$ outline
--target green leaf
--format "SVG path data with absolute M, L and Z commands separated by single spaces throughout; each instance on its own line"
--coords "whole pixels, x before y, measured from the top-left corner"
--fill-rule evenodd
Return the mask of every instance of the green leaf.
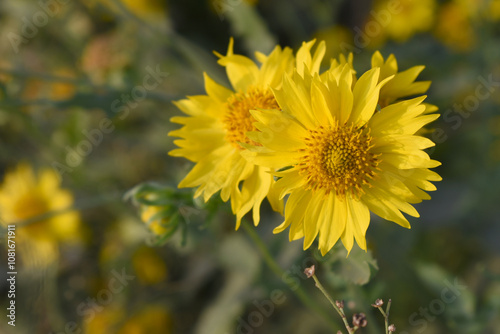
M 368 283 L 370 279 L 372 270 L 378 270 L 377 260 L 373 258 L 371 251 L 366 252 L 355 245 L 347 257 L 347 250 L 339 243 L 322 259 L 319 260 L 323 262 L 326 271 L 328 270 L 327 278 L 335 283 L 344 282 L 344 283 L 348 282 L 360 285 L 363 285 Z

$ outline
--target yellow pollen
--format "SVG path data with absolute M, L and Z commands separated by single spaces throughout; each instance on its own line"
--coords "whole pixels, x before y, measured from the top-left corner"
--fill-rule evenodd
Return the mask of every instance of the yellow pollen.
M 254 125 L 255 120 L 250 113 L 250 110 L 261 109 L 280 109 L 271 90 L 254 87 L 250 87 L 245 93 L 239 92 L 232 95 L 226 102 L 226 113 L 223 119 L 224 126 L 226 130 L 226 140 L 238 149 L 242 149 L 238 142 L 259 146 L 262 146 L 246 137 L 246 133 L 250 131 L 255 131 L 257 130 Z
M 379 163 L 378 155 L 370 152 L 372 138 L 368 131 L 351 125 L 336 126 L 325 127 L 321 126 L 313 130 L 309 130 L 309 136 L 305 138 L 306 148 L 300 150 L 304 153 L 298 165 L 299 171 L 307 180 L 307 189 L 325 189 L 327 195 L 332 191 L 343 198 L 347 192 L 358 198 L 364 193 L 363 186 L 370 185 L 370 180 L 376 177 Z

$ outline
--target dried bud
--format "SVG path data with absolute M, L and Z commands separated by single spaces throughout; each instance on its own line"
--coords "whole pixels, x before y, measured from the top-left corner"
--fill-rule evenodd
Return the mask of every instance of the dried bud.
M 381 307 L 384 303 L 382 299 L 377 299 L 372 306 L 376 308 Z
M 344 301 L 342 300 L 340 301 L 336 300 L 335 303 L 337 307 L 341 309 L 344 308 Z
M 391 332 L 395 332 L 396 330 L 396 328 L 394 324 L 392 324 L 388 326 L 388 331 Z
M 315 265 L 313 265 L 310 267 L 305 269 L 304 272 L 307 277 L 308 278 L 312 277 L 315 273 Z
M 363 313 L 357 313 L 353 315 L 353 325 L 356 327 L 365 327 L 367 326 L 367 322 L 366 315 Z

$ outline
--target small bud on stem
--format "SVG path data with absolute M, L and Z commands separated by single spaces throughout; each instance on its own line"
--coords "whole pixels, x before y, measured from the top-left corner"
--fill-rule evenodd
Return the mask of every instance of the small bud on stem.
M 307 278 L 311 278 L 314 274 L 315 276 L 315 265 L 312 265 L 312 266 L 305 269 L 304 272 L 307 277 Z
M 357 313 L 353 315 L 353 325 L 356 327 L 365 327 L 367 326 L 367 322 L 366 315 L 363 313 Z

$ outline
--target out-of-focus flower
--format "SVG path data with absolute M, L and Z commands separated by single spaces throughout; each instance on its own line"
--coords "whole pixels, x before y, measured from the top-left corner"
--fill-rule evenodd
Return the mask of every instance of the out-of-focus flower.
M 326 62 L 336 58 L 340 54 L 350 51 L 353 46 L 353 35 L 351 31 L 347 28 L 339 25 L 335 25 L 324 29 L 318 30 L 314 36 L 319 40 L 324 40 L 327 46 L 325 55 L 324 60 Z
M 418 218 L 418 213 L 411 204 L 431 198 L 426 192 L 437 189 L 430 181 L 440 181 L 440 176 L 428 169 L 441 164 L 432 159 L 422 150 L 435 145 L 430 139 L 414 135 L 420 128 L 437 118 L 437 114 L 425 114 L 424 97 L 398 102 L 376 111 L 380 90 L 392 77 L 379 81 L 381 69 L 377 67 L 368 71 L 353 85 L 352 68 L 345 64 L 340 70 L 332 69 L 320 77 L 309 73 L 285 75 L 282 87 L 274 90 L 277 101 L 282 110 L 253 110 L 252 114 L 257 121 L 256 128 L 261 132 L 250 132 L 246 135 L 258 145 L 243 144 L 247 150 L 243 154 L 250 162 L 280 171 L 273 173 L 280 178 L 275 184 L 281 198 L 289 194 L 285 210 L 285 221 L 273 231 L 278 234 L 290 226 L 290 240 L 304 239 L 304 249 L 308 249 L 319 234 L 319 248 L 323 254 L 327 253 L 340 238 L 346 249 L 350 251 L 355 240 L 362 249 L 367 249 L 365 236 L 370 220 L 370 211 L 409 229 L 410 225 L 402 212 Z M 281 127 L 271 126 L 278 121 Z
M 126 40 L 126 36 L 120 35 L 114 32 L 110 32 L 105 34 L 99 35 L 90 40 L 83 52 L 81 60 L 81 68 L 97 83 L 104 83 L 116 73 L 118 73 L 127 65 L 131 62 L 131 55 L 135 49 L 135 45 L 133 41 Z
M 137 249 L 134 253 L 132 257 L 132 263 L 136 274 L 138 278 L 141 283 L 146 285 L 155 284 L 159 283 L 163 281 L 167 278 L 167 267 L 164 261 L 154 249 L 149 247 L 144 246 Z
M 0 215 L 4 225 L 16 223 L 40 216 L 40 219 L 25 226 L 20 225 L 16 230 L 16 234 L 22 244 L 33 250 L 30 254 L 36 258 L 24 257 L 24 261 L 42 262 L 48 263 L 56 259 L 58 253 L 57 248 L 58 242 L 78 242 L 82 240 L 82 233 L 79 214 L 74 211 L 55 213 L 57 211 L 68 209 L 73 204 L 73 195 L 68 191 L 60 188 L 60 179 L 53 169 L 43 169 L 36 175 L 31 167 L 25 163 L 21 163 L 13 170 L 7 173 L 0 188 Z M 54 216 L 45 218 L 41 216 L 54 211 Z M 39 259 L 44 257 L 43 262 Z
M 147 225 L 148 229 L 156 235 L 159 236 L 163 235 L 170 231 L 172 227 L 167 226 L 168 222 L 168 217 L 163 217 L 159 218 L 158 216 L 161 212 L 165 210 L 165 207 L 153 205 L 147 206 L 142 204 L 140 209 L 141 213 L 141 220 Z
M 392 0 L 376 0 L 373 9 L 373 13 L 385 13 L 386 17 L 381 20 L 381 15 L 374 16 L 370 15 L 365 26 L 365 32 L 368 36 L 372 46 L 377 47 L 381 45 L 385 40 L 390 39 L 399 42 L 404 42 L 408 40 L 417 33 L 429 31 L 433 25 L 435 17 L 436 4 L 435 0 L 422 0 L 418 1 L 412 0 L 400 0 L 396 2 Z M 377 30 L 372 32 L 372 26 L 377 27 Z
M 172 332 L 172 317 L 164 305 L 149 305 L 143 308 L 131 316 L 128 316 L 123 306 L 117 303 L 113 303 L 112 305 L 108 305 L 99 312 L 95 312 L 94 317 L 84 324 L 84 334 L 106 334 L 110 333 L 125 334 L 167 334 Z
M 113 303 L 112 305 L 108 305 L 100 310 L 100 312 L 95 312 L 94 316 L 84 323 L 83 327 L 84 329 L 83 333 L 88 334 L 101 334 L 116 333 L 118 329 L 118 325 L 126 318 L 126 314 L 124 309 L 117 303 Z
M 52 100 L 60 101 L 70 99 L 75 94 L 76 88 L 74 84 L 66 81 L 62 81 L 58 82 L 52 82 L 50 85 L 50 91 L 49 95 Z M 73 72 L 68 69 L 62 68 L 55 71 L 54 75 L 69 79 L 76 77 Z
M 167 334 L 172 332 L 172 320 L 170 315 L 165 306 L 161 305 L 150 305 L 147 306 L 127 320 L 123 326 L 118 332 L 118 334 Z
M 493 21 L 497 21 L 500 20 L 500 0 L 491 0 L 489 3 L 489 7 L 487 11 L 487 16 L 489 16 Z
M 98 10 L 98 7 L 101 6 L 113 12 L 117 15 L 122 15 L 123 8 L 124 9 L 143 20 L 148 21 L 148 23 L 162 21 L 166 20 L 167 8 L 167 1 L 163 0 L 143 0 L 139 1 L 133 0 L 121 0 L 117 1 L 111 0 L 84 0 L 84 2 L 89 8 Z M 108 19 L 113 18 L 108 16 Z
M 478 8 L 471 8 L 472 1 L 450 1 L 440 6 L 437 22 L 435 29 L 435 36 L 447 46 L 456 51 L 466 51 L 470 50 L 474 47 L 476 38 L 472 22 Z
M 256 142 L 247 138 L 246 133 L 255 129 L 254 119 L 250 113 L 251 109 L 279 109 L 271 88 L 279 88 L 284 73 L 290 73 L 296 64 L 297 70 L 302 73 L 306 68 L 317 74 L 325 51 L 325 44 L 321 42 L 312 56 L 311 51 L 314 41 L 304 43 L 298 51 L 295 59 L 290 48 L 282 48 L 278 46 L 267 56 L 261 53 L 256 53 L 257 60 L 261 63 L 260 67 L 249 58 L 233 53 L 233 40 L 231 39 L 226 56 L 218 54 L 219 64 L 225 67 L 232 89 L 226 88 L 218 84 L 205 74 L 205 87 L 207 95 L 193 96 L 175 103 L 177 107 L 190 117 L 172 117 L 172 122 L 182 124 L 182 129 L 171 131 L 169 135 L 183 138 L 173 142 L 179 147 L 168 153 L 173 156 L 185 157 L 197 164 L 180 183 L 178 187 L 198 187 L 195 193 L 195 197 L 203 195 L 205 202 L 220 189 L 221 198 L 225 201 L 231 200 L 231 208 L 236 217 L 236 228 L 239 227 L 242 217 L 252 209 L 254 225 L 259 224 L 261 203 L 267 197 L 273 208 L 278 211 L 282 211 L 282 202 L 277 199 L 272 187 L 274 181 L 269 168 L 257 166 L 245 160 L 241 155 L 242 148 L 241 143 L 256 144 Z

